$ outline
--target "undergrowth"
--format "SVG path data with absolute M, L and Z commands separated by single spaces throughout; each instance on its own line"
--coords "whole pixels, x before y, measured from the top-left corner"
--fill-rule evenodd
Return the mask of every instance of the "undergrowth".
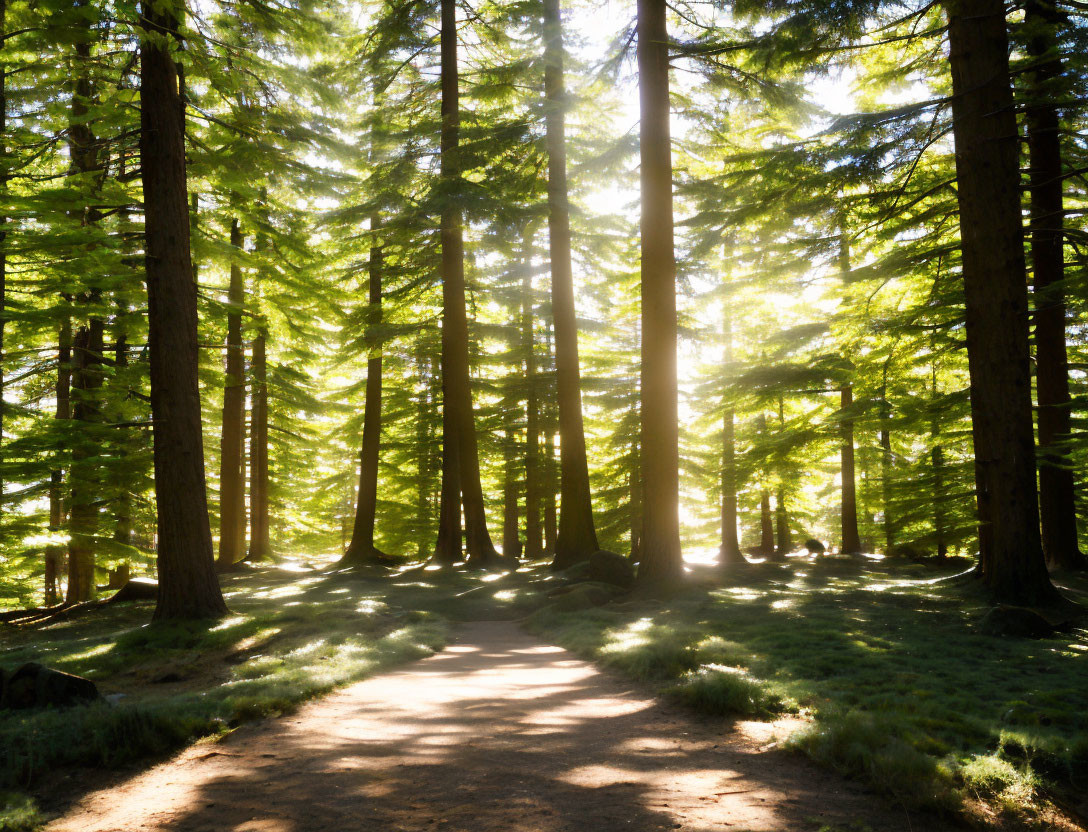
M 994 638 L 980 633 L 976 625 L 988 605 L 980 590 L 969 583 L 939 580 L 923 566 L 899 563 L 864 565 L 797 560 L 780 567 L 759 567 L 735 577 L 731 585 L 693 587 L 664 600 L 626 599 L 604 607 L 569 610 L 546 606 L 530 617 L 529 628 L 584 656 L 636 679 L 658 684 L 666 694 L 706 714 L 767 718 L 783 712 L 801 712 L 809 724 L 789 740 L 792 747 L 887 794 L 904 805 L 964 815 L 977 800 L 1010 822 L 1032 825 L 1050 796 L 1078 795 L 1088 788 L 1088 639 L 1084 630 L 1039 641 Z
M 145 604 L 126 605 L 50 626 L 0 631 L 0 664 L 9 669 L 30 660 L 91 678 L 111 701 L 70 708 L 0 712 L 0 790 L 26 790 L 45 773 L 63 766 L 112 768 L 173 751 L 198 738 L 224 733 L 245 720 L 289 712 L 302 702 L 384 668 L 428 655 L 446 642 L 446 620 L 433 613 L 409 609 L 397 603 L 395 587 L 336 574 L 298 574 L 263 568 L 251 574 L 226 578 L 225 593 L 232 615 L 221 621 L 148 624 L 151 608 Z M 15 791 L 0 810 L 0 832 L 21 832 L 35 827 L 36 809 Z

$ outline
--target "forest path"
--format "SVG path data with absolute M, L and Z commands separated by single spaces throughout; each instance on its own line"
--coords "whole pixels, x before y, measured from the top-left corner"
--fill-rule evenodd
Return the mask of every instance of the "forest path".
M 48 832 L 307 832 L 453 830 L 468 832 L 589 832 L 687 830 L 694 832 L 868 829 L 878 832 L 941 829 L 931 818 L 913 818 L 799 756 L 763 748 L 771 742 L 771 726 L 745 722 L 731 730 L 720 721 L 695 719 L 556 647 L 542 643 L 507 621 L 464 624 L 448 649 L 413 665 L 346 687 L 286 717 L 243 726 L 220 743 L 203 743 L 121 784 L 89 795 L 47 828 Z

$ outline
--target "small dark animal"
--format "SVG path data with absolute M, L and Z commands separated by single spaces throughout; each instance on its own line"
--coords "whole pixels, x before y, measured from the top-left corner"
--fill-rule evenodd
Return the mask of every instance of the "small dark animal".
M 815 555 L 822 555 L 826 553 L 826 547 L 822 542 L 814 538 L 811 538 L 805 541 L 804 546 L 809 553 Z

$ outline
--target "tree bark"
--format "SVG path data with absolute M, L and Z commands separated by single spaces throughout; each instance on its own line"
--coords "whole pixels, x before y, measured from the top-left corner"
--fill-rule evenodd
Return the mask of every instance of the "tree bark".
M 383 251 L 375 235 L 371 244 L 368 263 L 369 293 L 368 320 L 370 351 L 367 367 L 362 447 L 360 457 L 360 483 L 351 542 L 341 562 L 345 565 L 359 565 L 386 561 L 389 557 L 378 550 L 374 541 L 376 521 L 382 411 L 382 348 L 380 339 L 382 291 Z M 372 236 L 376 234 L 380 226 L 380 216 L 374 215 L 370 220 Z
M 132 512 L 132 500 L 133 484 L 131 476 L 118 477 L 116 504 L 114 512 L 114 540 L 125 546 L 130 546 L 132 542 L 133 519 Z M 122 382 L 122 390 L 127 382 L 126 369 L 129 365 L 129 355 L 128 342 L 123 320 L 128 311 L 123 304 L 119 304 L 116 312 L 114 344 L 114 363 L 116 371 Z M 120 454 L 127 453 L 133 439 L 131 428 L 117 428 L 122 431 L 118 444 Z M 124 418 L 123 409 L 118 409 L 118 417 Z
M 855 454 L 854 421 L 852 413 L 853 399 L 853 386 L 848 384 L 841 388 L 840 399 L 840 429 L 841 445 L 840 449 L 841 503 L 840 519 L 841 523 L 841 552 L 845 554 L 860 554 L 862 550 L 858 526 Z M 840 278 L 845 282 L 849 276 L 851 269 L 849 244 L 844 222 L 841 227 L 839 257 Z
M 554 320 L 557 396 L 560 439 L 560 509 L 553 567 L 562 570 L 586 558 L 599 549 L 593 517 L 581 398 L 577 324 L 572 265 L 565 138 L 565 115 L 567 104 L 564 79 L 564 54 L 560 0 L 543 0 L 546 126 L 545 140 L 548 156 L 548 190 L 552 312 Z
M 242 560 L 245 554 L 245 536 L 246 520 L 244 498 L 245 464 L 244 457 L 245 393 L 245 357 L 242 339 L 242 314 L 244 302 L 244 281 L 237 253 L 242 250 L 243 240 L 238 219 L 231 220 L 230 241 L 235 254 L 231 261 L 228 300 L 226 350 L 221 439 L 220 478 L 220 527 L 218 569 L 229 569 Z
M 721 485 L 721 543 L 719 551 L 719 564 L 726 568 L 745 564 L 738 537 L 738 514 L 735 436 L 735 416 L 730 390 L 724 393 L 724 400 Z M 732 313 L 730 299 L 726 298 L 723 305 L 723 368 L 728 375 L 733 371 L 733 346 Z M 726 257 L 731 257 L 731 248 Z
M 761 530 L 760 553 L 769 559 L 775 555 L 775 544 L 774 531 L 770 503 L 770 491 L 765 487 L 761 490 L 760 501 L 760 518 Z
M 1070 454 L 1072 401 L 1070 395 L 1066 335 L 1066 306 L 1064 294 L 1064 235 L 1063 172 L 1059 114 L 1054 102 L 1063 73 L 1056 30 L 1061 18 L 1055 6 L 1046 0 L 1029 0 L 1025 6 L 1024 25 L 1028 35 L 1027 48 L 1034 65 L 1028 77 L 1030 99 L 1026 108 L 1027 137 L 1030 183 L 1030 234 L 1032 255 L 1038 410 L 1039 488 L 1042 546 L 1050 567 L 1061 569 L 1086 569 L 1088 561 L 1080 550 L 1077 536 L 1075 480 Z
M 930 426 L 932 448 L 931 457 L 934 484 L 933 488 L 934 504 L 933 508 L 935 543 L 938 560 L 944 560 L 948 553 L 947 537 L 948 533 L 945 502 L 947 498 L 945 483 L 944 460 L 943 450 L 940 444 L 940 423 L 937 398 L 938 394 L 936 359 L 931 364 L 931 403 Z
M 841 454 L 841 551 L 845 554 L 860 554 L 862 550 L 858 528 L 855 461 L 854 422 L 851 411 L 853 404 L 853 389 L 849 384 L 841 388 L 840 403 Z
M 679 447 L 677 367 L 677 330 L 670 124 L 669 63 L 665 0 L 638 0 L 637 55 L 640 94 L 641 266 L 642 339 L 641 350 L 641 449 L 643 492 L 642 554 L 638 576 L 643 585 L 669 585 L 683 576 L 679 522 Z
M 269 401 L 267 377 L 267 331 L 263 320 L 258 326 L 258 331 L 252 347 L 252 393 L 250 443 L 250 522 L 249 561 L 259 561 L 271 556 L 269 501 Z
M 525 501 L 526 527 L 525 559 L 530 561 L 539 560 L 544 555 L 542 516 L 542 501 L 540 443 L 540 397 L 535 345 L 534 300 L 531 268 L 527 259 L 522 284 L 522 347 L 524 354 L 524 365 L 526 392 L 526 430 L 525 463 L 526 493 Z
M 459 146 L 460 125 L 457 50 L 456 0 L 441 0 L 441 80 L 442 96 L 441 177 L 444 195 L 441 223 L 441 273 L 443 290 L 442 353 L 444 432 L 443 443 L 445 457 L 449 446 L 456 446 L 456 468 L 460 490 L 460 503 L 464 510 L 466 563 L 473 566 L 489 567 L 499 560 L 487 529 L 469 372 L 469 350 L 465 290 L 462 211 L 460 205 L 461 168 Z M 455 488 L 443 486 L 440 537 L 453 533 L 453 517 L 460 514 L 450 503 L 456 503 Z
M 952 106 L 966 310 L 966 329 L 980 519 L 989 526 L 988 548 L 981 564 L 982 578 L 998 599 L 1019 605 L 1052 602 L 1059 596 L 1049 580 L 1041 543 L 1036 483 L 1027 310 L 1027 294 L 1019 179 L 1018 138 L 1010 79 L 1005 12 L 1003 0 L 946 0 L 949 22 L 949 55 L 953 86 Z
M 543 486 L 543 510 L 544 556 L 554 560 L 556 552 L 556 544 L 558 532 L 558 509 L 557 502 L 559 481 L 556 448 L 557 413 L 555 405 L 555 390 L 554 359 L 551 321 L 547 320 L 545 331 L 545 349 L 548 371 L 544 381 L 544 398 L 542 410 L 542 417 L 544 440 L 544 452 L 541 464 L 541 479 Z
M 141 41 L 141 149 L 145 220 L 151 402 L 154 425 L 154 455 L 158 534 L 158 598 L 154 619 L 219 617 L 227 612 L 215 572 L 206 496 L 198 379 L 197 294 L 190 252 L 184 141 L 184 110 L 179 94 L 178 73 L 167 43 L 176 36 L 177 21 L 170 12 L 156 11 L 149 2 L 142 5 L 140 26 L 157 37 Z
M 422 558 L 426 556 L 426 545 L 423 531 L 428 527 L 432 509 L 434 492 L 433 483 L 433 432 L 430 418 L 433 408 L 431 359 L 423 338 L 417 340 L 415 359 L 419 382 L 419 391 L 416 401 L 415 426 L 416 480 L 416 495 L 415 536 L 417 540 L 417 557 Z
M 95 596 L 95 538 L 98 528 L 99 505 L 101 500 L 101 472 L 96 458 L 97 448 L 89 444 L 91 437 L 86 435 L 73 443 L 70 476 L 69 552 L 66 603 L 79 603 Z M 92 316 L 76 333 L 73 343 L 74 371 L 72 375 L 73 408 L 72 416 L 83 432 L 100 421 L 100 390 L 103 379 L 104 324 L 100 316 Z M 99 294 L 96 290 L 86 302 L 97 303 Z
M 84 287 L 76 297 L 78 304 L 88 310 L 85 321 L 80 324 L 73 341 L 74 368 L 71 379 L 74 426 L 78 425 L 78 435 L 71 445 L 71 466 L 69 476 L 69 548 L 66 603 L 80 603 L 95 596 L 95 543 L 102 486 L 97 443 L 91 432 L 95 424 L 100 421 L 104 328 L 103 321 L 96 308 L 102 297 L 98 287 Z M 76 218 L 84 228 L 94 226 L 100 217 L 91 197 L 98 184 L 91 179 L 100 175 L 99 148 L 89 117 L 89 106 L 95 95 L 89 72 L 92 36 L 89 31 L 76 39 L 74 50 L 76 73 L 73 85 L 68 136 L 70 175 L 76 177 L 74 189 L 83 196 Z
M 769 560 L 774 558 L 776 550 L 772 516 L 770 506 L 770 492 L 765 482 L 761 487 L 760 502 L 760 528 L 761 532 L 760 545 L 760 554 Z M 762 438 L 766 436 L 767 430 L 765 413 L 760 412 L 757 417 L 757 433 Z M 766 478 L 766 470 L 762 474 Z
M 788 510 L 786 506 L 785 486 L 779 485 L 776 494 L 775 522 L 776 526 L 777 545 L 775 549 L 775 559 L 784 561 L 788 553 L 792 551 L 792 542 Z
M 890 429 L 891 407 L 887 397 L 888 362 L 884 363 L 879 414 L 880 421 L 879 438 L 881 449 L 881 481 L 883 512 L 883 528 L 885 541 L 884 550 L 885 556 L 892 556 L 895 543 L 895 530 L 892 513 L 891 487 L 893 464 Z
M 71 322 L 67 311 L 62 320 L 58 336 L 57 377 L 55 392 L 56 403 L 55 418 L 58 422 L 68 420 L 71 415 L 70 403 L 71 367 Z M 59 597 L 58 579 L 68 549 L 65 544 L 51 543 L 45 549 L 45 601 L 47 605 L 56 603 Z M 64 527 L 65 513 L 63 487 L 63 470 L 58 467 L 51 470 L 49 493 L 49 530 L 52 536 L 59 535 Z

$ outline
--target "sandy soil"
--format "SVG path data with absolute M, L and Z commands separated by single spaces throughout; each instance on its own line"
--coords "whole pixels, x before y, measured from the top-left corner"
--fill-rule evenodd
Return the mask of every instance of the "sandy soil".
M 872 828 L 873 832 L 938 832 L 946 828 L 931 818 L 911 816 L 796 755 L 774 749 L 775 726 L 743 722 L 734 727 L 691 717 L 556 647 L 546 645 L 505 622 L 465 624 L 455 642 L 443 652 L 400 670 L 347 687 L 284 718 L 244 726 L 221 742 L 196 745 L 162 765 L 83 798 L 47 828 L 48 832 L 342 832 L 349 830 L 476 832 L 595 832 L 673 830 L 720 832 Z

